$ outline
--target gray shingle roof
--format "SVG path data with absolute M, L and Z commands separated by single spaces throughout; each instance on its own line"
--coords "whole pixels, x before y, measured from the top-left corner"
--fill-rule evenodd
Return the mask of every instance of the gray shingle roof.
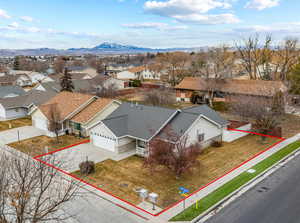
M 128 103 L 122 103 L 113 113 L 106 118 L 103 122 L 117 137 L 128 135 L 145 140 L 149 140 L 159 130 L 166 124 L 168 120 L 178 112 L 177 110 L 158 107 L 149 106 L 141 105 L 136 105 Z
M 3 98 L 10 94 L 23 95 L 27 93 L 23 90 L 24 89 L 18 86 L 0 86 L 0 98 Z
M 102 122 L 118 137 L 129 135 L 138 138 L 142 139 L 147 140 L 151 139 L 159 130 L 162 130 L 159 134 L 159 137 L 165 138 L 166 136 L 162 129 L 166 126 L 170 126 L 172 130 L 175 134 L 179 136 L 185 133 L 188 129 L 197 119 L 201 115 L 202 115 L 215 122 L 221 126 L 225 126 L 229 123 L 222 118 L 219 114 L 209 107 L 205 105 L 193 107 L 181 110 L 170 109 L 159 107 L 140 105 L 137 106 L 129 103 L 123 103 L 121 106 L 105 119 Z
M 89 91 L 93 89 L 92 81 L 88 79 L 84 80 L 73 80 L 74 90 L 74 92 L 87 91 Z M 40 84 L 47 90 L 45 91 L 51 91 L 60 92 L 61 86 L 59 81 L 56 81 L 52 82 L 48 82 Z
M 57 94 L 54 92 L 47 92 L 35 90 L 32 90 L 23 95 L 15 97 L 11 97 L 5 98 L 0 99 L 0 104 L 5 108 L 12 108 L 27 107 L 33 104 L 37 106 L 47 101 L 51 98 Z
M 200 115 L 200 114 L 205 116 L 211 120 L 217 123 L 222 126 L 226 126 L 224 125 L 228 124 L 228 121 L 224 119 L 214 110 L 209 107 L 210 106 L 204 105 L 200 105 L 202 106 L 195 106 L 184 109 L 183 108 L 183 112 L 191 113 L 195 114 Z

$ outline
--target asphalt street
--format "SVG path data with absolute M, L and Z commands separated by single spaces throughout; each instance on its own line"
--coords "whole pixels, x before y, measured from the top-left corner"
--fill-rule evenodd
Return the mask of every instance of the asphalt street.
M 207 220 L 206 223 L 300 223 L 300 156 L 297 156 L 271 175 L 258 184 L 233 202 L 221 210 L 214 216 Z

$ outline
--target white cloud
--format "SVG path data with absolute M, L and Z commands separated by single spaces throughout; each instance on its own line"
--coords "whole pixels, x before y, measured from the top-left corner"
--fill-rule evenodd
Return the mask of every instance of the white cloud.
M 188 23 L 203 24 L 219 24 L 236 23 L 240 21 L 235 15 L 231 13 L 213 14 L 208 14 L 209 11 L 215 9 L 231 9 L 231 4 L 229 3 L 233 0 L 176 0 L 158 1 L 149 1 L 145 2 L 144 7 L 146 12 L 158 15 L 175 19 L 180 22 Z
M 14 22 L 10 24 L 9 23 L 8 27 L 14 29 L 18 28 L 19 26 L 20 25 L 16 22 Z
M 166 1 L 147 1 L 144 6 L 145 10 L 154 14 L 165 16 L 183 15 L 195 13 L 206 13 L 210 10 L 217 8 L 229 8 L 232 6 L 227 2 L 226 2 L 219 0 L 170 0 Z
M 28 22 L 33 22 L 34 20 L 32 17 L 28 16 L 22 16 L 19 18 L 23 21 Z
M 262 10 L 268 8 L 274 7 L 279 5 L 279 0 L 252 0 L 248 2 L 247 3 L 245 7 L 248 8 L 259 10 Z
M 240 20 L 230 13 L 225 13 L 227 14 L 217 14 L 213 15 L 199 14 L 182 15 L 174 16 L 178 21 L 183 22 L 191 23 L 204 24 L 231 24 L 240 22 Z
M 0 17 L 8 19 L 12 17 L 10 16 L 9 16 L 5 10 L 0 9 Z
M 172 26 L 166 23 L 157 23 L 145 22 L 147 23 L 142 23 L 124 24 L 122 25 L 123 27 L 135 29 L 149 29 L 166 30 L 178 30 L 187 29 L 187 26 L 180 25 Z

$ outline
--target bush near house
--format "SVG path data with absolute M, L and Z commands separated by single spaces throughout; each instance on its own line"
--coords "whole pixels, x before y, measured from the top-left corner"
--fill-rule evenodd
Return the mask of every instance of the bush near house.
M 92 161 L 87 161 L 89 160 L 85 161 L 79 164 L 80 172 L 82 174 L 87 175 L 95 172 L 95 163 Z
M 223 112 L 228 111 L 228 106 L 225 102 L 221 101 L 217 102 L 213 102 L 213 109 L 217 111 Z
M 130 80 L 129 85 L 129 87 L 141 87 L 142 83 L 141 84 L 141 80 L 133 79 L 135 80 Z

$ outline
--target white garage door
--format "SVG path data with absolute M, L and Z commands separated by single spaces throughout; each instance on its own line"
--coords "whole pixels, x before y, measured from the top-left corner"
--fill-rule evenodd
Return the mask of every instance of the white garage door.
M 91 140 L 93 145 L 110 151 L 115 152 L 115 145 L 116 141 L 113 139 L 108 137 L 97 135 L 99 134 L 91 133 Z
M 39 119 L 35 118 L 34 120 L 33 118 L 33 126 L 39 129 L 44 130 L 48 130 L 47 120 L 43 119 Z

